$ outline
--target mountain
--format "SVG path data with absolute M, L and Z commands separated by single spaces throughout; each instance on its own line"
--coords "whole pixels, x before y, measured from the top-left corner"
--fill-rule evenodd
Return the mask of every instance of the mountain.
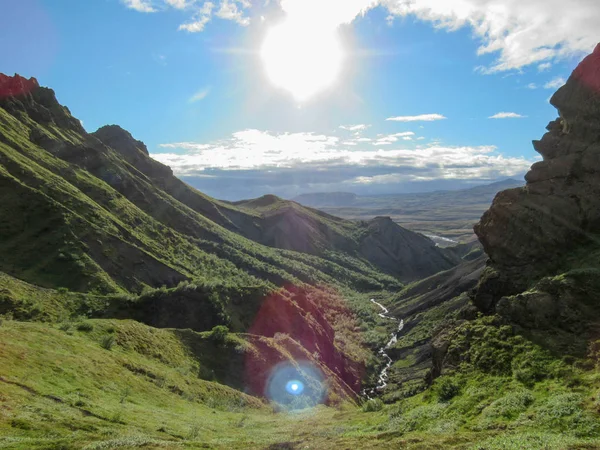
M 404 282 L 410 282 L 453 267 L 460 261 L 455 253 L 437 247 L 433 241 L 422 235 L 405 229 L 397 225 L 388 217 L 379 217 L 366 221 L 353 221 L 341 219 L 311 208 L 305 207 L 295 202 L 283 200 L 275 196 L 269 195 L 254 200 L 235 202 L 235 206 L 260 214 L 260 237 L 256 239 L 264 245 L 323 256 L 341 254 L 352 255 L 366 261 L 379 270 L 394 276 Z
M 292 199 L 301 204 L 315 208 L 328 207 L 334 207 L 351 206 L 363 199 L 356 194 L 344 192 L 326 192 L 322 193 L 318 193 L 302 194 Z
M 388 387 L 384 395 L 384 399 L 391 401 L 422 391 L 439 375 L 438 349 L 434 347 L 434 340 L 440 330 L 451 328 L 453 321 L 460 317 L 462 311 L 470 305 L 469 292 L 477 286 L 487 259 L 485 255 L 481 255 L 470 261 L 466 261 L 453 269 L 435 275 L 410 285 L 390 298 L 389 311 L 396 317 L 402 318 L 404 325 L 401 336 L 393 347 L 389 349 L 389 355 L 396 362 L 390 367 Z
M 88 135 L 65 107 L 59 105 L 52 91 L 38 86 L 35 80 L 4 77 L 4 85 L 28 83 L 27 91 L 21 96 L 4 95 L 2 102 L 2 119 L 3 205 L 13 213 L 5 216 L 3 227 L 3 251 L 16 259 L 5 259 L 0 269 L 43 286 L 103 292 L 139 291 L 145 286 L 173 286 L 200 273 L 207 276 L 232 270 L 276 282 L 332 282 L 333 278 L 352 279 L 364 286 L 380 286 L 378 268 L 408 280 L 453 266 L 452 258 L 433 248 L 430 242 L 417 235 L 411 235 L 416 248 L 423 247 L 423 252 L 438 255 L 438 260 L 418 274 L 410 260 L 404 267 L 391 265 L 399 260 L 396 254 L 371 259 L 382 266 L 374 266 L 359 253 L 359 236 L 368 237 L 369 227 L 328 219 L 319 221 L 323 234 L 339 236 L 341 244 L 330 247 L 339 253 L 324 254 L 323 240 L 311 233 L 315 215 L 312 211 L 298 209 L 293 217 L 298 220 L 289 239 L 272 239 L 288 214 L 266 216 L 250 208 L 241 208 L 207 197 L 174 177 L 170 169 L 149 157 L 146 147 L 118 126 L 108 126 Z M 275 250 L 245 240 L 241 236 L 284 249 L 305 251 L 320 258 Z M 30 253 L 20 240 L 27 226 L 39 227 L 27 231 Z M 52 230 L 52 236 L 42 232 L 47 229 Z M 317 276 L 312 267 L 322 270 Z M 9 95 L 14 89 L 3 88 Z M 406 233 L 398 227 L 396 232 Z
M 376 216 L 388 216 L 405 228 L 427 235 L 444 247 L 460 242 L 468 242 L 474 239 L 472 227 L 490 205 L 495 195 L 502 190 L 522 186 L 523 182 L 511 178 L 494 183 L 456 191 L 441 191 L 413 194 L 395 194 L 372 196 L 359 196 L 348 193 L 320 193 L 300 195 L 293 200 L 298 203 L 319 209 L 330 214 L 354 220 L 367 220 Z
M 560 117 L 548 125 L 546 134 L 533 145 L 543 158 L 526 174 L 526 186 L 500 191 L 474 228 L 488 256 L 479 256 L 449 270 L 412 284 L 393 296 L 383 300 L 391 315 L 404 320 L 401 330 L 384 349 L 392 360 L 388 370 L 389 380 L 382 397 L 385 401 L 399 403 L 394 430 L 436 432 L 437 427 L 451 427 L 458 433 L 464 428 L 455 421 L 465 421 L 469 430 L 497 430 L 499 439 L 487 444 L 478 443 L 474 448 L 512 448 L 548 448 L 577 448 L 587 445 L 554 441 L 552 433 L 574 434 L 589 441 L 591 448 L 597 448 L 600 435 L 600 411 L 596 401 L 590 405 L 589 398 L 596 398 L 600 341 L 600 258 L 599 156 L 600 152 L 600 45 L 583 60 L 566 83 L 550 98 Z
M 304 205 L 316 208 L 350 207 L 367 208 L 383 207 L 384 204 L 389 204 L 389 208 L 398 207 L 404 203 L 429 202 L 459 202 L 463 204 L 476 203 L 489 198 L 490 202 L 497 193 L 502 190 L 523 185 L 521 181 L 509 178 L 489 184 L 481 185 L 466 189 L 405 194 L 383 194 L 371 196 L 360 196 L 354 193 L 340 192 L 330 192 L 302 194 L 292 200 Z
M 0 271 L 1 279 L 0 312 L 18 320 L 71 321 L 81 316 L 101 320 L 93 326 L 103 331 L 107 319 L 136 320 L 130 341 L 126 329 L 116 325 L 96 337 L 139 352 L 146 346 L 143 336 L 156 328 L 189 329 L 190 333 L 176 332 L 167 339 L 181 351 L 192 346 L 187 364 L 200 365 L 211 383 L 219 382 L 262 398 L 273 367 L 284 363 L 298 371 L 297 361 L 306 361 L 318 375 L 302 375 L 303 380 L 316 386 L 324 376 L 331 388 L 323 396 L 314 390 L 313 401 L 324 402 L 356 401 L 368 352 L 360 337 L 353 332 L 357 318 L 338 319 L 347 315 L 345 290 L 362 291 L 399 288 L 402 283 L 354 255 L 337 253 L 323 257 L 269 247 L 243 237 L 261 233 L 262 216 L 204 196 L 175 178 L 169 168 L 151 159 L 144 145 L 119 127 L 109 125 L 89 135 L 56 99 L 53 91 L 39 86 L 36 80 L 2 76 L 0 80 Z M 219 336 L 231 331 L 231 341 L 217 338 L 215 352 L 232 353 L 226 360 L 204 360 L 204 347 L 215 347 L 210 334 L 203 337 L 193 333 L 212 332 Z M 1 366 L 10 368 L 15 362 L 5 361 Z M 24 327 L 22 333 L 37 332 L 33 329 Z

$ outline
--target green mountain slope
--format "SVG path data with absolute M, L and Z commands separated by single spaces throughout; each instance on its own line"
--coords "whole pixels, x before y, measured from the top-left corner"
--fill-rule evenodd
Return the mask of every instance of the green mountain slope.
M 350 255 L 326 259 L 268 248 L 239 236 L 240 228 L 248 235 L 257 233 L 259 217 L 213 200 L 188 187 L 174 177 L 168 168 L 152 160 L 125 131 L 114 127 L 102 129 L 96 135 L 120 147 L 116 150 L 105 145 L 94 136 L 86 134 L 75 119 L 57 103 L 51 91 L 37 86 L 23 98 L 12 97 L 1 100 L 0 119 L 2 139 L 0 145 L 2 168 L 2 252 L 8 256 L 1 264 L 2 270 L 43 286 L 102 292 L 139 291 L 145 286 L 175 285 L 181 281 L 198 277 L 217 278 L 238 276 L 251 283 L 252 275 L 278 284 L 303 282 L 333 284 L 338 281 L 368 289 L 399 285 L 392 278 L 382 275 L 370 264 Z
M 404 282 L 410 282 L 450 268 L 456 265 L 459 261 L 455 253 L 438 247 L 429 238 L 402 228 L 386 217 L 380 217 L 367 221 L 353 221 L 341 219 L 317 210 L 305 207 L 297 203 L 280 199 L 274 196 L 265 196 L 255 200 L 236 202 L 235 205 L 248 210 L 260 213 L 260 225 L 261 231 L 259 241 L 266 245 L 314 254 L 337 261 L 345 254 L 364 260 L 380 270 L 395 276 Z
M 177 180 L 166 167 L 149 158 L 144 146 L 119 127 L 105 127 L 93 135 L 87 134 L 66 108 L 59 105 L 51 90 L 39 87 L 34 80 L 4 77 L 0 81 L 29 87 L 27 92 L 0 98 L 0 254 L 1 295 L 0 312 L 22 320 L 67 321 L 80 317 L 131 319 L 160 328 L 189 329 L 199 333 L 223 327 L 255 343 L 277 338 L 286 345 L 284 357 L 261 344 L 252 353 L 253 359 L 234 352 L 223 358 L 234 362 L 234 373 L 241 367 L 258 366 L 249 386 L 240 381 L 220 380 L 264 398 L 264 386 L 274 366 L 286 358 L 298 367 L 298 361 L 306 361 L 329 381 L 324 399 L 330 402 L 355 401 L 369 356 L 361 336 L 351 332 L 360 321 L 350 309 L 345 292 L 399 288 L 401 283 L 361 258 L 339 252 L 319 256 L 270 247 L 243 237 L 261 230 L 262 215 L 210 199 Z M 209 371 L 226 371 L 218 357 Z M 108 147 L 99 138 L 118 148 Z

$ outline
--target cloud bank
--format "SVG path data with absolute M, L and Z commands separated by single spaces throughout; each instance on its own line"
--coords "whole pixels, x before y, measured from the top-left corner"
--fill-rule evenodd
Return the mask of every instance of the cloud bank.
M 407 132 L 378 136 L 373 138 L 355 137 L 348 139 L 334 135 L 311 133 L 277 133 L 253 129 L 233 133 L 230 138 L 208 143 L 186 142 L 161 144 L 162 153 L 153 153 L 152 157 L 172 168 L 175 174 L 210 194 L 221 198 L 236 199 L 258 196 L 268 192 L 290 197 L 303 192 L 327 191 L 378 192 L 382 193 L 410 189 L 409 185 L 425 183 L 442 187 L 454 183 L 494 181 L 501 178 L 518 176 L 526 172 L 534 161 L 501 155 L 494 146 L 446 146 L 439 144 L 420 145 L 404 140 L 416 138 L 415 133 Z M 388 142 L 381 148 L 382 142 Z

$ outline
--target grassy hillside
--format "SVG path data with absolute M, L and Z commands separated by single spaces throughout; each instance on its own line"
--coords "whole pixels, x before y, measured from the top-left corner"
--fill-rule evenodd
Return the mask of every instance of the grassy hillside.
M 597 376 L 578 369 L 568 369 L 559 361 L 552 362 L 552 372 L 530 385 L 527 372 L 486 372 L 479 363 L 464 368 L 460 373 L 439 378 L 431 390 L 387 407 L 368 402 L 361 410 L 349 405 L 336 408 L 320 407 L 288 413 L 219 383 L 220 371 L 213 368 L 209 352 L 196 353 L 174 330 L 160 330 L 129 321 L 86 320 L 54 325 L 18 322 L 4 319 L 0 328 L 0 386 L 0 448 L 14 449 L 213 448 L 217 449 L 338 448 L 380 448 L 532 449 L 598 448 L 597 394 L 600 389 L 600 381 Z M 253 351 L 255 344 L 239 336 L 229 335 L 221 346 L 247 352 Z M 215 346 L 208 333 L 193 337 L 199 345 Z M 491 347 L 501 342 L 489 335 L 477 345 Z M 520 354 L 543 359 L 525 345 Z M 468 355 L 474 355 L 483 349 L 477 346 L 469 348 Z M 482 324 L 460 331 L 477 333 Z M 110 347 L 106 336 L 115 338 Z

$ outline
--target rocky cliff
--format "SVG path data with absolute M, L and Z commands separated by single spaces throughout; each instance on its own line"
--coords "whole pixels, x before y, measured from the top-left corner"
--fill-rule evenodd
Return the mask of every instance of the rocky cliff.
M 546 127 L 548 131 L 541 140 L 532 142 L 544 159 L 534 164 L 526 176 L 527 186 L 501 192 L 476 226 L 475 231 L 490 258 L 475 297 L 475 305 L 485 313 L 499 312 L 513 322 L 537 334 L 545 329 L 562 330 L 558 332 L 585 334 L 589 321 L 596 317 L 597 269 L 597 253 L 600 242 L 600 44 L 594 52 L 583 60 L 564 85 L 551 97 L 551 102 L 558 110 L 560 116 Z M 570 350 L 583 351 L 584 341 L 577 350 L 571 346 Z

